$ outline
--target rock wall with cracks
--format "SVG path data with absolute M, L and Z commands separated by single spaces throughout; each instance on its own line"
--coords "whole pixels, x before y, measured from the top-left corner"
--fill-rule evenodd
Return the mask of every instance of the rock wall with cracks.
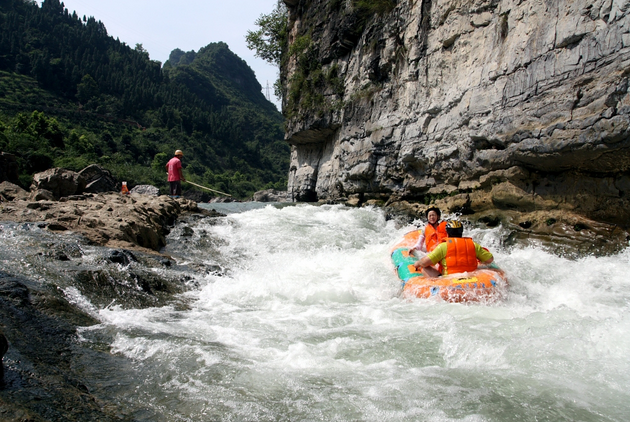
M 408 0 L 367 2 L 394 6 L 369 11 L 352 0 L 284 0 L 289 10 L 290 56 L 281 69 L 286 91 L 283 108 L 287 121 L 286 139 L 292 147 L 288 190 L 296 200 L 342 200 L 352 197 L 390 199 L 425 200 L 451 195 L 462 199 L 455 202 L 476 212 L 493 207 L 530 210 L 562 209 L 627 227 L 630 223 L 630 92 L 630 0 Z

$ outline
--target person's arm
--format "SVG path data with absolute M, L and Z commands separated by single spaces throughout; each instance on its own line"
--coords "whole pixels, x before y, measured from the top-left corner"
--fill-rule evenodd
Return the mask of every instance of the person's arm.
M 425 238 L 424 233 L 421 233 L 416 243 L 413 247 L 408 250 L 410 256 L 415 250 L 423 251 L 426 251 L 424 246 L 425 240 Z
M 480 246 L 479 244 L 475 243 L 475 247 L 477 259 L 479 260 L 481 264 L 488 265 L 492 263 L 494 259 L 492 253 L 490 252 L 486 249 Z
M 180 180 L 184 181 L 185 182 L 186 180 L 183 175 L 183 171 L 180 165 L 179 172 Z
M 446 254 L 446 244 L 442 244 L 437 247 L 431 252 L 417 261 L 414 265 L 417 270 L 420 270 L 429 267 L 431 267 L 445 258 Z
M 428 255 L 426 255 L 423 257 L 414 264 L 414 267 L 418 270 L 434 265 L 434 264 L 431 260 Z
M 421 272 L 425 277 L 438 277 L 441 275 L 440 271 L 433 266 L 442 259 L 443 259 L 445 252 L 443 249 L 438 246 L 435 250 L 422 258 L 414 265 L 417 271 Z

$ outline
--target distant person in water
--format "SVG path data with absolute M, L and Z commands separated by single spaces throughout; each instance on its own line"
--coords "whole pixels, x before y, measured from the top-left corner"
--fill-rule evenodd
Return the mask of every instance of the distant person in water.
M 417 242 L 409 251 L 410 256 L 416 250 L 424 252 L 431 252 L 447 237 L 446 226 L 446 222 L 444 221 L 440 222 L 441 212 L 439 208 L 435 207 L 430 207 L 425 213 L 428 223 L 425 227 L 423 232 L 420 235 Z
M 463 227 L 460 221 L 454 220 L 448 222 L 446 226 L 448 237 L 431 252 L 414 264 L 415 268 L 422 271 L 427 277 L 436 277 L 442 275 L 474 271 L 478 266 L 478 262 L 485 264 L 489 264 L 493 262 L 493 255 L 487 250 L 468 237 L 462 237 L 463 233 Z M 433 265 L 438 264 L 438 270 Z
M 166 164 L 166 168 L 168 173 L 168 181 L 170 185 L 170 196 L 177 198 L 181 196 L 181 181 L 186 181 L 183 175 L 182 168 L 181 159 L 183 156 L 183 152 L 180 150 L 176 150 L 172 159 Z

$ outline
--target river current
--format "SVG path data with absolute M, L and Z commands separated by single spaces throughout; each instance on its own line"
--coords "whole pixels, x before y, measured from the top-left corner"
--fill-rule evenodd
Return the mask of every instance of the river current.
M 248 210 L 242 205 L 217 205 L 230 214 L 226 218 L 193 220 L 178 224 L 170 234 L 165 252 L 191 268 L 189 275 L 199 286 L 182 295 L 186 305 L 129 309 L 114 304 L 98 308 L 71 286 L 63 289 L 68 298 L 98 319 L 99 325 L 79 329 L 79 341 L 88 342 L 107 337 L 111 352 L 132 363 L 133 379 L 118 379 L 113 367 L 107 381 L 115 400 L 137 410 L 135 420 L 192 421 L 627 421 L 630 411 L 630 248 L 610 257 L 563 258 L 537 245 L 506 245 L 507 232 L 502 227 L 468 230 L 468 234 L 495 254 L 495 262 L 506 271 L 510 284 L 505 300 L 492 304 L 450 304 L 433 300 L 403 299 L 389 256 L 389 249 L 413 226 L 399 227 L 378 209 L 304 205 L 286 206 L 268 205 Z M 215 270 L 192 271 L 200 266 Z

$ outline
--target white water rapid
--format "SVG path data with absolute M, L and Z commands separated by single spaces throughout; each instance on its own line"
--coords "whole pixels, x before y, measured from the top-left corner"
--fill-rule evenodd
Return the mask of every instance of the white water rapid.
M 93 312 L 102 323 L 81 332 L 86 337 L 103 330 L 113 335 L 112 353 L 131 359 L 137 374 L 120 400 L 149 409 L 167 421 L 627 421 L 630 416 L 630 249 L 613 256 L 564 259 L 534 247 L 502 247 L 503 229 L 475 229 L 467 233 L 494 253 L 497 264 L 507 272 L 510 284 L 507 300 L 491 305 L 450 304 L 428 300 L 404 300 L 398 297 L 399 285 L 389 258 L 389 248 L 412 227 L 398 228 L 377 209 L 302 205 L 282 207 L 270 206 L 229 215 L 212 223 L 206 218 L 190 224 L 193 233 L 181 237 L 176 229 L 170 237 L 167 251 L 192 264 L 221 265 L 225 274 L 192 272 L 201 288 L 186 294 L 190 306 L 125 310 L 114 305 Z

